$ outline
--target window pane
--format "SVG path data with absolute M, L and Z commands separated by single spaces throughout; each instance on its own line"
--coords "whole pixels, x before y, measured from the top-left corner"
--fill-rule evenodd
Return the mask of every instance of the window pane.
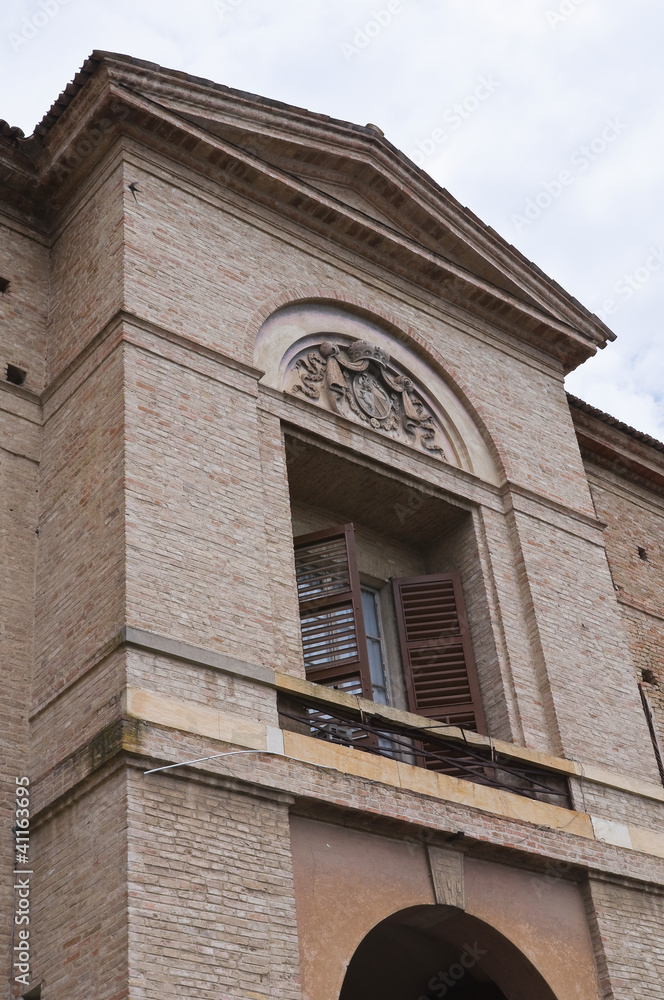
M 373 591 L 362 589 L 362 601 L 366 636 L 376 639 L 380 639 L 380 633 L 377 613 L 376 600 L 376 596 Z
M 370 673 L 373 691 L 373 700 L 381 704 L 387 704 L 387 694 L 377 601 L 377 596 L 374 591 L 362 589 L 362 600 Z
M 384 686 L 385 684 L 383 661 L 380 641 L 372 638 L 367 638 L 367 644 L 371 678 L 373 686 Z
M 386 688 L 374 685 L 372 690 L 373 692 L 373 701 L 378 704 L 386 705 L 388 704 Z

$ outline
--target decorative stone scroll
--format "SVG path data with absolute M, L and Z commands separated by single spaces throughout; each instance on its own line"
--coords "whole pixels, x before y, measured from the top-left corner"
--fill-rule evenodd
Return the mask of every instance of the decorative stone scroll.
M 436 903 L 465 909 L 464 874 L 464 858 L 463 854 L 435 847 L 428 846 L 428 854 L 436 901 Z
M 447 437 L 433 408 L 425 402 L 424 395 L 390 358 L 386 351 L 366 341 L 356 341 L 346 345 L 330 340 L 323 340 L 316 348 L 308 350 L 294 359 L 287 373 L 286 388 L 296 396 L 304 397 L 326 409 L 383 432 L 396 439 L 449 462 L 451 458 Z

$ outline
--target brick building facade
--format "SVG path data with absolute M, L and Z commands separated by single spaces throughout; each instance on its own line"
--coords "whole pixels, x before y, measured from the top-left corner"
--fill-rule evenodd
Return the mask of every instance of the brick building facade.
M 390 145 L 375 126 L 354 126 L 118 55 L 95 52 L 29 139 L 2 122 L 0 156 L 4 188 L 0 259 L 2 330 L 3 707 L 2 955 L 16 996 L 213 1000 L 434 1000 L 636 1000 L 664 998 L 664 791 L 659 741 L 664 730 L 664 446 L 564 393 L 563 376 L 614 338 L 605 326 Z M 9 831 L 29 798 L 29 852 L 14 854 Z M 234 751 L 243 752 L 148 775 L 148 770 Z

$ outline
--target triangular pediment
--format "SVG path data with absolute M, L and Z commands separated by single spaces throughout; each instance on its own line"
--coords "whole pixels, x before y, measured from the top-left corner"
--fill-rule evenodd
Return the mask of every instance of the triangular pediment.
M 569 371 L 614 336 L 602 323 L 386 140 L 375 126 L 358 126 L 119 55 L 95 52 L 37 129 L 43 160 L 56 158 L 56 146 L 66 147 L 68 129 L 86 114 L 97 113 L 105 98 L 127 107 L 123 125 L 146 143 L 158 141 L 161 149 L 197 168 L 225 173 L 224 181 L 243 194 L 355 252 L 376 267 L 386 269 L 457 308 L 464 309 L 557 357 Z
M 272 136 L 268 137 L 235 128 L 230 125 L 186 112 L 185 117 L 220 138 L 231 142 L 276 168 L 292 175 L 318 191 L 384 225 L 393 228 L 405 236 L 411 235 L 403 226 L 404 220 L 399 218 L 399 212 L 390 207 L 381 204 L 381 199 L 371 192 L 371 177 L 360 178 L 360 171 L 348 173 L 339 169 L 338 157 L 317 156 L 318 163 L 314 163 L 307 155 L 307 148 Z M 376 173 L 372 180 L 378 181 L 380 175 Z
M 302 142 L 302 137 L 248 130 L 246 121 L 238 128 L 234 122 L 202 116 L 176 106 L 174 110 L 220 138 L 230 142 L 287 174 L 297 177 L 307 185 L 409 239 L 417 242 L 458 267 L 503 290 L 519 296 L 532 305 L 550 309 L 551 303 L 544 300 L 491 258 L 488 247 L 473 246 L 469 232 L 462 232 L 438 205 L 436 212 L 432 200 L 423 199 L 402 184 L 382 159 L 371 162 L 371 147 L 355 150 L 313 147 Z M 467 224 L 472 219 L 475 225 L 488 232 L 488 227 L 459 204 L 443 189 L 438 190 Z M 398 151 L 394 150 L 396 163 L 407 162 L 422 176 L 421 171 Z M 393 147 L 383 139 L 383 144 L 392 152 Z

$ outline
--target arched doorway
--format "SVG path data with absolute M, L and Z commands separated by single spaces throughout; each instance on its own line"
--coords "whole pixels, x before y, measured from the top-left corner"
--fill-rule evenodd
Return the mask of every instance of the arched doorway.
M 382 921 L 369 932 L 357 948 L 348 966 L 339 1000 L 486 1000 L 556 1000 L 555 995 L 529 960 L 504 936 L 484 922 L 452 907 L 428 905 L 401 910 Z

